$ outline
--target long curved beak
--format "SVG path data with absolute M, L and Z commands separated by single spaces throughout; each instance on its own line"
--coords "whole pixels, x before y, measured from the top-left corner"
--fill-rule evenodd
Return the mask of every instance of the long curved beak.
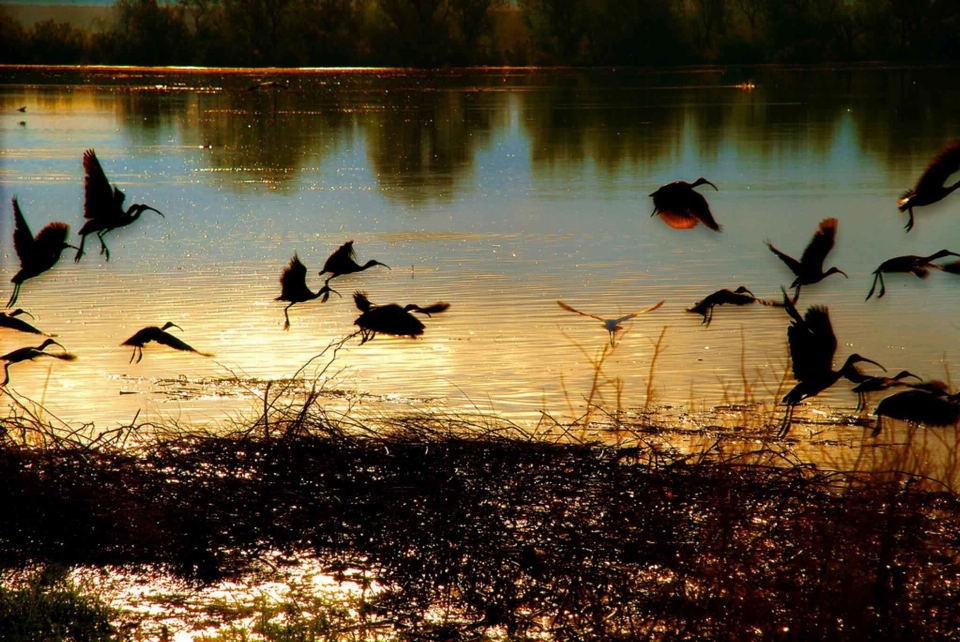
M 716 185 L 715 185 L 711 182 L 707 180 L 704 180 L 703 183 L 706 184 L 710 185 L 712 187 L 717 191 L 719 191 L 719 190 Z
M 888 371 L 882 365 L 877 362 L 870 359 L 863 357 L 861 357 L 857 360 L 860 361 L 867 362 L 877 366 L 880 368 L 885 372 Z
M 164 214 L 158 210 L 149 206 L 144 205 L 142 210 L 147 210 L 152 211 L 160 215 L 160 216 L 165 218 Z

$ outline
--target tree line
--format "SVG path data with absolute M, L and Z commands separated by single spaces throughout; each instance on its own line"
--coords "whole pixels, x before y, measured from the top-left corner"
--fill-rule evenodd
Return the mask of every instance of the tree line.
M 0 8 L 0 63 L 240 66 L 403 66 L 426 67 L 481 65 L 665 65 L 892 61 L 919 62 L 960 60 L 960 3 L 955 0 L 175 0 L 117 0 L 112 22 L 90 30 L 49 19 L 26 27 Z

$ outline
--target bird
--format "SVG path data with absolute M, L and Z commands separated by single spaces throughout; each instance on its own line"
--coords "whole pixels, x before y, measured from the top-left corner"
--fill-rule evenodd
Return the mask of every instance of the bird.
M 685 311 L 699 314 L 703 316 L 702 324 L 709 326 L 711 322 L 715 306 L 728 304 L 741 306 L 756 303 L 769 306 L 783 307 L 781 303 L 759 299 L 745 286 L 739 286 L 736 290 L 722 289 L 709 295 Z
M 876 299 L 882 298 L 885 294 L 885 287 L 882 274 L 896 272 L 911 273 L 922 279 L 926 279 L 931 268 L 938 269 L 944 269 L 944 267 L 931 262 L 946 256 L 960 256 L 958 253 L 944 249 L 928 256 L 907 255 L 895 257 L 883 262 L 874 272 L 874 281 L 865 300 L 869 300 L 874 293 L 878 280 L 880 284 L 880 290 Z
M 920 377 L 906 370 L 904 370 L 892 377 L 874 376 L 864 376 L 852 390 L 858 395 L 857 413 L 861 411 L 866 407 L 866 402 L 867 394 L 886 390 L 892 387 L 907 386 L 912 384 L 904 383 L 903 379 L 912 377 L 922 381 Z
M 881 400 L 874 412 L 876 423 L 870 436 L 877 437 L 882 430 L 882 417 L 907 421 L 916 424 L 938 427 L 956 425 L 960 420 L 960 405 L 956 395 L 951 395 L 945 390 L 915 388 L 893 394 Z
M 296 252 L 295 252 L 287 267 L 283 271 L 280 278 L 281 288 L 281 295 L 274 300 L 290 302 L 284 309 L 285 321 L 284 330 L 288 330 L 290 326 L 288 311 L 293 305 L 321 297 L 321 302 L 326 302 L 330 292 L 340 294 L 325 284 L 317 293 L 312 292 L 306 285 L 306 278 L 307 270 L 304 264 L 300 261 Z
M 165 218 L 161 212 L 150 206 L 142 204 L 133 204 L 124 211 L 123 206 L 125 195 L 116 185 L 111 186 L 93 149 L 87 149 L 83 156 L 83 166 L 85 171 L 84 190 L 84 216 L 87 220 L 80 230 L 81 242 L 74 260 L 78 263 L 84 253 L 85 238 L 90 234 L 96 233 L 101 246 L 101 252 L 109 262 L 110 252 L 104 242 L 104 236 L 112 230 L 129 225 L 136 221 L 144 211 L 152 211 Z
M 34 347 L 24 347 L 0 356 L 0 360 L 5 362 L 4 368 L 5 376 L 3 383 L 0 383 L 0 387 L 6 386 L 9 381 L 9 366 L 12 364 L 35 359 L 42 356 L 51 357 L 66 361 L 71 361 L 76 360 L 76 356 L 68 352 L 58 353 L 47 353 L 43 350 L 50 345 L 57 345 L 62 348 L 63 346 L 53 339 L 48 337 L 41 345 Z
M 129 363 L 133 363 L 135 357 L 138 364 L 141 360 L 143 355 L 143 347 L 150 342 L 156 342 L 180 351 L 188 351 L 208 357 L 215 356 L 212 354 L 198 351 L 176 337 L 166 332 L 168 328 L 175 327 L 182 330 L 179 326 L 171 322 L 166 322 L 162 327 L 150 326 L 143 328 L 122 343 L 121 346 L 132 346 L 134 349 Z
M 645 309 L 627 314 L 617 318 L 606 319 L 600 316 L 588 313 L 578 310 L 559 300 L 557 302 L 560 307 L 566 310 L 577 314 L 595 319 L 601 322 L 609 333 L 611 346 L 615 346 L 615 336 L 616 332 L 623 330 L 622 324 L 638 316 L 655 310 L 662 306 L 665 301 L 661 301 Z
M 655 208 L 651 216 L 659 215 L 669 226 L 678 229 L 688 229 L 694 227 L 698 222 L 702 223 L 711 230 L 718 232 L 722 231 L 722 226 L 715 221 L 705 197 L 693 189 L 706 183 L 718 191 L 717 187 L 711 182 L 701 176 L 692 184 L 685 181 L 675 181 L 662 186 L 649 196 L 653 198 Z
M 33 318 L 31 314 L 20 308 L 18 308 L 9 313 L 0 312 L 0 328 L 6 328 L 21 332 L 42 335 L 46 334 L 41 331 L 32 325 L 18 318 L 19 315 L 25 314 Z
M 13 237 L 14 247 L 20 261 L 20 269 L 11 280 L 15 287 L 6 307 L 12 307 L 17 301 L 22 283 L 49 270 L 59 261 L 62 251 L 67 248 L 77 249 L 65 241 L 69 235 L 70 226 L 62 222 L 47 223 L 34 238 L 30 230 L 19 206 L 18 200 L 15 196 L 12 200 L 15 222 Z
M 18 108 L 18 112 L 24 113 L 27 111 L 27 107 L 25 106 L 21 106 L 23 107 Z
M 289 85 L 276 81 L 259 81 L 261 82 L 256 82 L 249 86 L 246 91 L 255 91 L 261 89 L 266 89 L 270 88 L 275 89 L 289 89 Z
M 389 334 L 396 336 L 407 336 L 414 338 L 423 334 L 424 326 L 420 320 L 413 316 L 412 311 L 429 316 L 440 313 L 448 310 L 451 304 L 441 301 L 425 307 L 414 304 L 409 304 L 403 307 L 395 303 L 384 305 L 375 305 L 370 302 L 365 292 L 354 292 L 355 305 L 362 313 L 353 323 L 360 327 L 361 345 L 374 338 L 377 333 Z
M 828 218 L 820 221 L 819 228 L 805 249 L 799 261 L 780 251 L 769 240 L 765 241 L 769 249 L 787 265 L 796 277 L 790 286 L 794 291 L 793 303 L 797 301 L 801 287 L 817 283 L 830 275 L 837 273 L 841 274 L 848 278 L 846 273 L 833 266 L 824 273 L 823 266 L 825 258 L 834 246 L 838 223 L 837 218 Z
M 387 265 L 381 262 L 371 259 L 361 266 L 356 261 L 356 256 L 353 247 L 354 240 L 349 240 L 342 245 L 327 258 L 322 269 L 318 274 L 321 276 L 327 273 L 332 275 L 326 279 L 325 284 L 329 284 L 329 281 L 339 276 L 359 272 L 378 265 L 391 269 Z
M 778 436 L 783 439 L 789 431 L 795 406 L 805 399 L 815 396 L 830 387 L 843 376 L 858 383 L 864 377 L 854 365 L 860 362 L 868 362 L 884 369 L 879 363 L 855 353 L 850 355 L 839 370 L 834 371 L 832 365 L 837 346 L 837 340 L 830 321 L 828 308 L 821 306 L 811 306 L 802 318 L 785 290 L 783 290 L 784 306 L 791 317 L 791 324 L 787 330 L 794 377 L 798 382 L 781 400 L 787 408 Z
M 914 207 L 925 206 L 938 202 L 960 187 L 960 180 L 947 187 L 946 182 L 949 177 L 960 170 L 960 139 L 948 143 L 939 151 L 922 174 L 913 188 L 903 193 L 898 201 L 898 208 L 900 212 L 909 212 L 909 218 L 905 228 L 908 232 L 914 227 Z

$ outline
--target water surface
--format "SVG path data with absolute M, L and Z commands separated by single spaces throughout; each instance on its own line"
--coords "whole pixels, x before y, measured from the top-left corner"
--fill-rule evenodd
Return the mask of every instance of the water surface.
M 826 263 L 849 273 L 804 289 L 800 306 L 827 305 L 839 340 L 837 365 L 854 350 L 897 370 L 943 379 L 957 356 L 960 277 L 936 272 L 927 280 L 892 274 L 884 300 L 863 302 L 877 264 L 893 256 L 960 248 L 960 196 L 917 211 L 917 227 L 907 235 L 895 204 L 943 143 L 960 135 L 958 69 L 624 71 L 620 70 L 416 72 L 382 70 L 275 72 L 38 69 L 9 71 L 0 91 L 0 246 L 4 284 L 16 272 L 10 199 L 15 194 L 34 232 L 55 219 L 82 226 L 83 150 L 94 147 L 108 176 L 134 201 L 162 210 L 106 237 L 112 260 L 98 256 L 95 237 L 78 265 L 70 250 L 52 271 L 23 285 L 19 304 L 79 358 L 73 363 L 45 360 L 11 366 L 11 392 L 44 403 L 48 412 L 70 423 L 93 422 L 107 427 L 133 419 L 201 424 L 242 417 L 256 409 L 265 381 L 292 377 L 307 360 L 354 330 L 353 291 L 364 290 L 375 303 L 452 303 L 449 312 L 426 320 L 427 331 L 420 341 L 381 336 L 362 346 L 353 338 L 336 356 L 330 388 L 360 393 L 353 401 L 430 399 L 463 409 L 478 407 L 523 422 L 537 421 L 541 411 L 572 418 L 582 413 L 608 333 L 597 322 L 562 311 L 556 300 L 605 316 L 616 316 L 666 300 L 661 309 L 635 320 L 603 364 L 598 402 L 635 409 L 651 403 L 699 409 L 746 396 L 771 402 L 788 366 L 785 313 L 773 308 L 718 309 L 709 329 L 684 309 L 718 288 L 746 285 L 760 297 L 776 298 L 793 277 L 764 244 L 765 239 L 798 257 L 823 217 L 839 218 L 838 244 Z M 373 257 L 390 265 L 332 281 L 344 297 L 293 306 L 290 330 L 285 333 L 277 278 L 295 251 L 307 266 L 311 289 L 323 285 L 317 273 L 331 251 L 353 238 L 361 263 Z M 667 181 L 705 176 L 720 188 L 704 192 L 725 231 L 675 230 L 653 217 L 650 193 Z M 139 365 L 120 343 L 141 327 L 167 321 L 183 327 L 177 335 L 213 359 L 148 346 Z M 847 383 L 822 396 L 828 405 L 850 408 L 856 403 Z M 2 351 L 38 343 L 33 337 L 2 330 Z M 245 91 L 254 81 L 280 78 L 290 89 Z M 666 328 L 650 386 L 653 344 Z

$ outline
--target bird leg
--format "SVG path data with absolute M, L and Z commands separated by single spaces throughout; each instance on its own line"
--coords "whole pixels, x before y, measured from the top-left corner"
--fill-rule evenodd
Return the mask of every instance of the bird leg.
M 21 284 L 20 283 L 16 283 L 12 294 L 6 306 L 8 308 L 13 306 L 16 302 L 18 297 Z
M 103 255 L 105 254 L 105 260 L 109 261 L 110 257 L 110 253 L 107 247 L 104 242 L 103 237 L 106 231 L 98 232 L 98 238 L 100 242 L 101 246 L 100 254 Z
M 885 291 L 885 287 L 883 282 L 882 273 L 880 270 L 875 273 L 875 278 L 872 286 L 865 300 L 869 300 L 874 293 L 878 280 L 879 280 L 881 286 L 881 290 L 878 299 L 884 295 Z
M 294 302 L 286 306 L 284 310 L 285 318 L 284 330 L 289 330 L 290 324 L 288 313 L 289 308 L 293 306 L 296 303 Z
M 880 433 L 882 429 L 882 416 L 878 414 L 876 417 L 876 424 L 874 429 L 871 434 L 871 437 L 877 437 Z
M 795 405 L 788 404 L 780 430 L 778 432 L 778 438 L 785 438 L 789 431 L 791 426 L 793 413 Z
M 913 228 L 914 224 L 914 217 L 913 210 L 912 206 L 908 208 L 909 218 L 908 222 L 905 226 L 905 230 L 909 232 Z
M 4 387 L 8 384 L 9 380 L 9 371 L 8 369 L 10 364 L 11 363 L 7 362 L 4 367 L 5 376 L 4 380 L 1 384 L 0 382 L 0 387 Z
M 85 246 L 86 235 L 81 235 L 81 243 L 75 256 L 75 263 L 80 261 L 80 260 L 84 254 L 84 244 Z

